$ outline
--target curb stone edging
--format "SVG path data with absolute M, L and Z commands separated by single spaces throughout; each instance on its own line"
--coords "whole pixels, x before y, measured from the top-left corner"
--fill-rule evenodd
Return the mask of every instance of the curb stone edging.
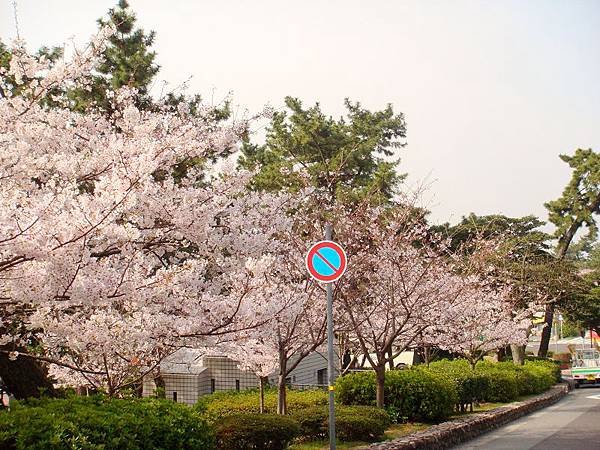
M 436 450 L 446 449 L 471 439 L 484 433 L 544 407 L 552 405 L 567 395 L 571 388 L 569 384 L 562 383 L 554 386 L 544 393 L 524 401 L 514 403 L 484 412 L 470 415 L 435 425 L 427 429 L 395 440 L 373 444 L 367 447 L 368 450 L 415 450 L 419 449 Z

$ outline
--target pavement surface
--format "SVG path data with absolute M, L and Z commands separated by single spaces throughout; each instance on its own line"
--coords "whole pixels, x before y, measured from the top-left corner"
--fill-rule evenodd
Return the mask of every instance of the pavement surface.
M 593 386 L 583 386 L 572 392 L 555 404 L 514 421 L 470 441 L 452 448 L 465 450 L 472 449 L 501 450 L 600 450 L 600 388 Z

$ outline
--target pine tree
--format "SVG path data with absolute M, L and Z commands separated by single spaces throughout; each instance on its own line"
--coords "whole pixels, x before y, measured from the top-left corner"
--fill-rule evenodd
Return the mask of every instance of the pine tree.
M 568 164 L 573 170 L 571 179 L 563 191 L 561 197 L 545 204 L 549 212 L 549 219 L 556 227 L 555 236 L 558 242 L 556 250 L 556 257 L 560 260 L 564 259 L 577 232 L 583 227 L 587 227 L 588 231 L 587 239 L 594 240 L 597 236 L 597 228 L 596 218 L 600 213 L 600 154 L 596 153 L 591 149 L 578 149 L 573 156 L 560 155 L 561 159 Z M 547 303 L 544 320 L 546 325 L 542 333 L 538 355 L 545 357 L 548 350 L 554 316 L 555 303 Z
M 76 89 L 68 94 L 72 101 L 74 110 L 82 111 L 93 108 L 110 113 L 110 101 L 107 94 L 125 86 L 136 88 L 140 94 L 138 106 L 144 108 L 151 107 L 152 101 L 149 92 L 153 80 L 159 70 L 159 66 L 155 63 L 156 53 L 149 48 L 154 44 L 155 32 L 151 31 L 147 33 L 142 28 L 136 28 L 136 15 L 130 9 L 126 0 L 120 0 L 116 8 L 111 8 L 108 13 L 108 17 L 98 19 L 97 24 L 101 27 L 111 24 L 115 26 L 116 32 L 109 40 L 109 44 L 103 55 L 103 59 L 97 68 L 98 73 L 94 76 L 91 90 Z
M 395 114 L 391 105 L 380 111 L 370 112 L 359 104 L 345 100 L 346 117 L 335 120 L 322 112 L 318 103 L 310 108 L 304 108 L 300 100 L 287 96 L 285 101 L 288 111 L 276 112 L 267 131 L 266 144 L 258 145 L 246 142 L 243 147 L 239 165 L 245 168 L 258 171 L 252 183 L 252 188 L 271 191 L 299 189 L 306 181 L 302 178 L 308 173 L 310 184 L 324 192 L 329 200 L 352 200 L 368 196 L 383 204 L 391 199 L 404 176 L 395 172 L 399 159 L 393 159 L 395 150 L 405 145 L 401 140 L 406 137 L 406 126 L 403 114 Z

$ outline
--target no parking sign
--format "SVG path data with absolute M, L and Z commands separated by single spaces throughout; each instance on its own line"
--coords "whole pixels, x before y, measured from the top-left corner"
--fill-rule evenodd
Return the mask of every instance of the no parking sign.
M 329 430 L 330 450 L 336 450 L 335 427 L 335 413 L 334 390 L 335 367 L 334 365 L 335 357 L 333 345 L 335 337 L 333 330 L 333 288 L 332 283 L 339 279 L 345 272 L 347 264 L 347 258 L 344 249 L 338 244 L 331 241 L 332 233 L 332 228 L 330 224 L 326 224 L 325 235 L 325 240 L 318 242 L 311 246 L 307 253 L 305 263 L 310 276 L 316 280 L 321 282 L 326 283 L 327 303 L 327 356 L 328 364 L 327 375 L 329 395 Z
M 316 243 L 309 249 L 306 258 L 306 264 L 309 274 L 316 280 L 325 283 L 331 283 L 337 280 L 342 276 L 346 269 L 347 258 L 344 249 L 338 244 L 329 240 L 324 240 Z

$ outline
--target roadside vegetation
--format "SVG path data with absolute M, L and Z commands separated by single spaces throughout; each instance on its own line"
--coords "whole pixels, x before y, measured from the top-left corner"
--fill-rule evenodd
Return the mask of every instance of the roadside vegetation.
M 96 449 L 109 448 L 130 450 L 160 448 L 239 450 L 248 449 L 279 450 L 289 448 L 300 450 L 321 448 L 327 442 L 328 430 L 327 392 L 318 390 L 306 391 L 290 390 L 288 394 L 288 414 L 284 417 L 275 414 L 277 407 L 277 389 L 267 389 L 264 395 L 264 414 L 259 413 L 259 392 L 255 390 L 216 393 L 202 398 L 193 408 L 162 399 L 113 399 L 103 396 L 32 399 L 16 405 L 12 410 L 0 413 L 0 448 L 17 450 L 42 449 Z M 389 371 L 386 377 L 385 395 L 388 400 L 385 408 L 376 408 L 376 381 L 374 372 L 358 372 L 339 377 L 336 383 L 336 430 L 341 448 L 353 448 L 371 442 L 397 438 L 426 428 L 456 415 L 487 410 L 526 396 L 543 392 L 560 380 L 558 365 L 550 360 L 527 361 L 522 367 L 508 362 L 479 362 L 473 370 L 465 359 L 439 361 L 407 369 Z

